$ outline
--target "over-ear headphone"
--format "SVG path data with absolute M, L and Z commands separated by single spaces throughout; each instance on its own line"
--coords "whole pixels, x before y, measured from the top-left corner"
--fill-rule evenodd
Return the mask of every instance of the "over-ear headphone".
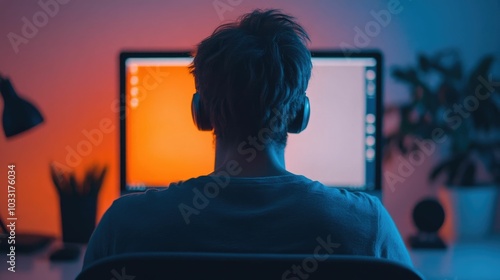
M 191 111 L 193 120 L 198 129 L 202 131 L 209 131 L 213 129 L 212 125 L 211 125 L 209 116 L 202 106 L 199 93 L 198 93 L 193 94 L 193 95 L 191 107 Z
M 310 115 L 310 104 L 309 100 L 307 96 L 304 96 L 304 100 L 295 117 L 288 125 L 288 132 L 296 134 L 302 132 L 307 126 L 309 121 Z
M 191 107 L 192 117 L 195 124 L 199 130 L 204 131 L 209 131 L 213 129 L 212 125 L 211 125 L 209 116 L 202 106 L 199 93 L 193 94 Z M 310 105 L 308 97 L 304 96 L 304 101 L 295 118 L 289 123 L 288 128 L 288 133 L 299 133 L 304 130 L 307 126 L 309 121 L 310 115 Z

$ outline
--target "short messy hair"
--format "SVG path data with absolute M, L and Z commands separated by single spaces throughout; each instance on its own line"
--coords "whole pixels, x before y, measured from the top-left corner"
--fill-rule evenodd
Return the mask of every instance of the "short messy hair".
M 195 79 L 196 89 L 199 93 L 202 105 L 210 120 L 217 140 L 228 141 L 241 141 L 252 135 L 256 135 L 264 128 L 271 128 L 266 135 L 270 140 L 278 144 L 286 145 L 288 124 L 295 116 L 304 98 L 311 74 L 312 65 L 310 52 L 306 46 L 310 39 L 303 27 L 296 22 L 295 18 L 278 10 L 254 10 L 253 12 L 243 15 L 235 22 L 221 25 L 197 46 L 193 63 L 190 67 Z M 276 119 L 276 114 L 282 115 Z

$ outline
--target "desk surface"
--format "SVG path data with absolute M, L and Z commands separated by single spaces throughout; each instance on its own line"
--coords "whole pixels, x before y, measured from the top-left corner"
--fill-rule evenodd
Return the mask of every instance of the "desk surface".
M 4 252 L 0 257 L 0 279 L 4 280 L 17 280 L 40 279 L 63 280 L 74 280 L 80 271 L 83 263 L 83 258 L 85 251 L 85 247 L 82 247 L 79 259 L 74 261 L 62 262 L 53 262 L 49 260 L 50 253 L 55 249 L 61 246 L 61 244 L 56 242 L 43 250 L 28 254 L 18 254 L 16 257 L 16 268 L 15 272 L 8 271 L 7 257 Z
M 458 242 L 449 246 L 448 250 L 411 250 L 410 254 L 415 267 L 425 276 L 427 280 L 500 280 L 500 236 L 486 240 L 474 241 L 466 241 Z
M 446 250 L 414 250 L 410 252 L 415 268 L 421 272 L 428 280 L 500 280 L 500 236 L 493 239 L 484 240 L 473 242 L 462 242 L 452 245 Z M 70 280 L 75 278 L 80 271 L 83 261 L 84 250 L 82 250 L 80 258 L 76 261 L 66 262 L 51 262 L 48 258 L 50 252 L 59 244 L 54 244 L 46 249 L 33 254 L 21 255 L 17 256 L 15 273 L 8 271 L 6 262 L 7 258 L 3 252 L 0 258 L 0 279 L 11 280 L 51 279 L 56 280 Z

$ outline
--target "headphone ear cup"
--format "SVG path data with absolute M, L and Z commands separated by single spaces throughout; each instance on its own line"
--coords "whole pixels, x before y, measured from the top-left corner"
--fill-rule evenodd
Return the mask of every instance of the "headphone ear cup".
M 309 100 L 307 96 L 305 96 L 304 101 L 296 116 L 288 126 L 288 132 L 296 134 L 302 132 L 307 126 L 309 121 L 310 115 L 310 105 Z
M 211 131 L 213 128 L 210 122 L 210 119 L 208 115 L 203 108 L 201 102 L 199 93 L 194 93 L 196 94 L 193 94 L 191 110 L 192 114 L 193 121 L 197 128 L 202 131 Z

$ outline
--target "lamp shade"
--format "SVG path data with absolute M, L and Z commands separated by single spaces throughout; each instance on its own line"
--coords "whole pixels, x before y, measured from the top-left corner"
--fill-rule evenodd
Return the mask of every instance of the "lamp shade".
M 43 117 L 39 111 L 35 106 L 19 96 L 15 91 L 10 80 L 0 77 L 0 91 L 4 101 L 4 108 L 2 118 L 4 132 L 6 137 L 10 137 L 23 132 L 43 122 Z

